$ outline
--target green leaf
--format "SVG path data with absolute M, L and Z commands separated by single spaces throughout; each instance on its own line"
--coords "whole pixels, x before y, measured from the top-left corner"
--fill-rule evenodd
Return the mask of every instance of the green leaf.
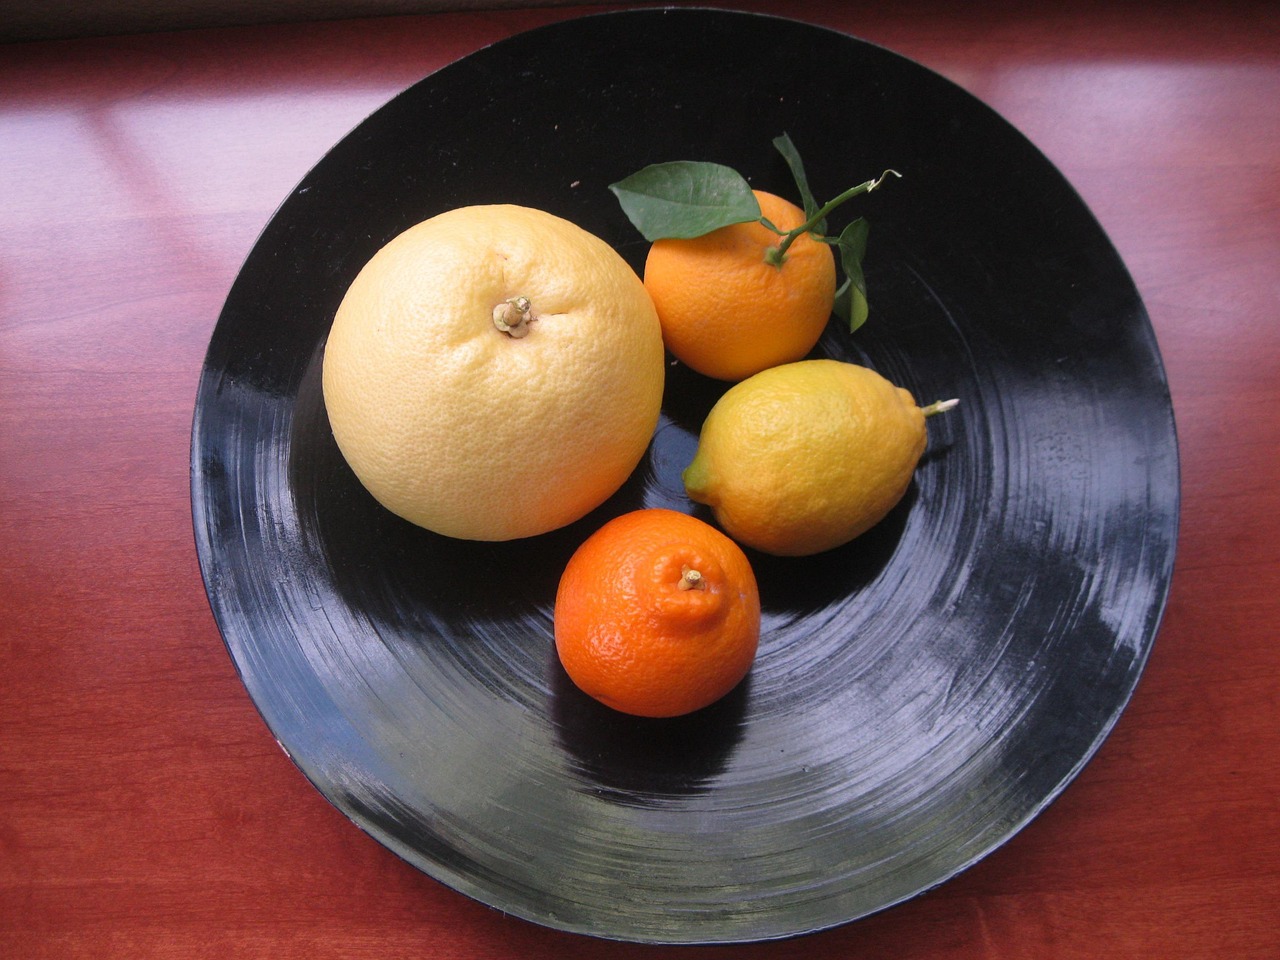
M 773 144 L 786 161 L 791 171 L 802 200 L 802 204 L 807 220 L 812 220 L 821 208 L 809 187 L 801 156 L 786 132 L 774 139 Z M 822 234 L 825 230 L 825 219 L 811 227 L 815 231 Z
M 761 215 L 759 204 L 746 180 L 732 168 L 714 163 L 691 161 L 676 161 L 651 165 L 608 187 L 618 198 L 625 214 L 647 240 L 698 237 L 724 226 L 758 219 Z
M 869 310 L 866 295 L 866 285 L 862 267 L 869 230 L 869 222 L 860 217 L 849 224 L 841 233 L 836 243 L 840 251 L 841 265 L 847 279 L 836 292 L 835 313 L 849 323 L 850 333 L 854 332 L 866 321 Z

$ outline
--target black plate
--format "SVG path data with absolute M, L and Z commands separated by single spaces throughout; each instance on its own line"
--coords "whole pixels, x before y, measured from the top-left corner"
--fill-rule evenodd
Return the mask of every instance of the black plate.
M 212 607 L 238 671 L 272 731 L 307 777 L 360 827 L 429 875 L 484 903 L 550 927 L 645 942 L 732 942 L 793 936 L 859 918 L 932 887 L 993 851 L 1057 795 L 1095 751 L 1125 706 L 1151 648 L 1172 570 L 1178 510 L 1177 451 L 1169 396 L 1151 326 L 1132 281 L 1094 218 L 1047 159 L 991 110 L 940 76 L 881 48 L 810 25 L 732 12 L 649 10 L 592 16 L 535 30 L 484 49 L 428 77 L 370 116 L 311 171 L 272 219 L 232 288 L 210 346 L 193 418 L 192 495 L 197 545 Z M 448 541 L 389 516 L 360 488 L 332 443 L 319 388 L 321 351 L 334 310 L 357 269 L 387 240 L 414 222 L 463 203 L 515 202 L 555 212 L 606 238 L 639 269 L 646 248 L 605 187 L 648 162 L 691 158 L 729 163 L 764 188 L 795 196 L 787 170 L 769 142 L 785 129 L 805 155 L 815 192 L 827 197 L 890 166 L 904 175 L 859 204 L 873 224 L 867 268 L 873 317 L 855 337 L 832 324 L 816 352 L 872 365 L 925 401 L 959 396 L 960 409 L 930 422 L 930 447 L 906 501 L 879 527 L 850 546 L 803 561 L 754 556 L 766 615 L 758 664 L 734 695 L 697 716 L 655 723 L 617 715 L 578 694 L 559 668 L 551 641 L 552 601 L 560 570 L 577 543 L 609 517 L 645 505 L 691 510 L 678 483 L 702 418 L 724 386 L 672 366 L 660 430 L 636 476 L 593 516 L 551 535 L 497 546 Z

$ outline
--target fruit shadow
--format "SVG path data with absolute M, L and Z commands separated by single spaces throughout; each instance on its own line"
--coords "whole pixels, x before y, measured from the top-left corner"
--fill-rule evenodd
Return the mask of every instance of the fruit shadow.
M 800 615 L 843 602 L 876 580 L 894 556 L 918 492 L 914 479 L 900 501 L 881 522 L 848 544 L 808 557 L 777 557 L 744 546 L 758 581 L 764 613 L 787 616 Z M 712 380 L 679 363 L 669 365 L 663 412 L 669 423 L 658 439 L 660 456 L 653 458 L 664 464 L 654 482 L 663 489 L 684 491 L 679 474 L 693 457 L 701 427 L 712 407 L 733 384 Z M 688 509 L 697 518 L 718 527 L 711 508 L 690 502 L 684 497 Z
M 642 718 L 621 713 L 599 703 L 578 689 L 557 661 L 553 672 L 551 709 L 556 736 L 572 762 L 574 774 L 614 802 L 637 807 L 662 807 L 705 792 L 722 772 L 745 731 L 744 718 L 750 695 L 751 673 L 721 700 L 692 714 L 673 718 Z
M 579 544 L 609 518 L 644 506 L 644 476 L 638 470 L 608 501 L 573 524 L 540 536 L 503 542 L 474 542 L 442 536 L 416 526 L 384 509 L 366 490 L 348 466 L 334 440 L 323 402 L 318 357 L 302 380 L 294 408 L 287 474 L 301 540 L 299 548 L 318 555 L 335 593 L 348 610 L 366 620 L 398 632 L 421 632 L 426 643 L 434 632 L 483 639 L 491 628 L 513 634 L 547 633 L 560 573 Z
M 745 547 L 757 579 L 764 614 L 777 618 L 793 619 L 848 602 L 878 580 L 896 553 L 918 492 L 913 480 L 902 499 L 880 523 L 848 543 L 824 552 L 804 557 L 778 557 Z

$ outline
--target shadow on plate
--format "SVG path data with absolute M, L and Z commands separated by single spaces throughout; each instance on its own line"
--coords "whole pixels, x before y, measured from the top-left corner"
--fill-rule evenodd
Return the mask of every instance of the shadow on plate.
M 662 424 L 639 467 L 616 493 L 597 509 L 564 528 L 524 540 L 490 543 L 456 540 L 419 528 L 384 509 L 359 483 L 334 442 L 324 407 L 321 385 L 321 353 L 319 349 L 302 379 L 294 407 L 288 478 L 304 546 L 321 551 L 335 589 L 354 612 L 379 622 L 417 621 L 413 611 L 429 610 L 431 623 L 509 623 L 534 616 L 550 619 L 560 575 L 576 547 L 607 521 L 629 511 L 655 506 L 684 510 L 714 525 L 711 509 L 688 502 L 678 475 L 696 450 L 697 432 L 709 409 L 728 386 L 677 365 L 670 370 Z M 765 612 L 804 613 L 843 601 L 875 579 L 894 554 L 915 496 L 915 485 L 883 522 L 852 543 L 811 558 L 779 558 L 748 550 L 760 587 Z
M 603 705 L 579 690 L 556 660 L 553 665 L 551 711 L 556 737 L 572 760 L 575 775 L 616 802 L 636 806 L 656 807 L 705 792 L 724 768 L 743 734 L 743 721 L 752 681 L 750 674 L 724 698 L 703 709 L 681 717 L 658 719 L 629 716 Z

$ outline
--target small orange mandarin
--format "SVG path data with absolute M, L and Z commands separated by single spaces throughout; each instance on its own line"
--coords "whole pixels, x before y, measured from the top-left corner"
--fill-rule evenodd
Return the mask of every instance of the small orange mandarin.
M 734 382 L 772 366 L 801 359 L 816 345 L 832 313 L 836 288 L 835 258 L 830 246 L 805 232 L 791 244 L 782 263 L 776 266 L 766 261 L 768 249 L 778 246 L 781 237 L 757 221 L 731 225 L 692 239 L 661 239 L 652 244 L 645 264 L 644 283 L 656 307 L 666 347 L 681 362 L 706 376 Z M 802 209 L 773 194 L 758 190 L 754 192 L 764 217 L 785 232 L 800 226 L 807 220 Z
M 730 538 L 699 519 L 668 509 L 643 509 L 619 516 L 596 531 L 572 556 L 561 578 L 554 613 L 555 644 L 563 667 L 576 685 L 587 694 L 621 712 L 646 717 L 675 717 L 706 707 L 730 692 L 748 673 L 758 648 L 761 614 L 757 582 L 746 555 Z

